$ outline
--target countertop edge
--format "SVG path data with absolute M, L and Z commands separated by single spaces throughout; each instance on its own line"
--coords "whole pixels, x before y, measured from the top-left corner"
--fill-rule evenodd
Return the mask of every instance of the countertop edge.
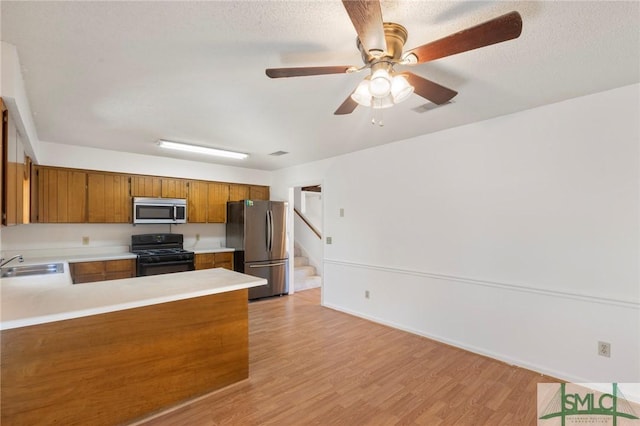
M 268 280 L 218 268 L 194 271 L 145 277 L 131 278 L 78 285 L 53 283 L 31 288 L 22 288 L 22 283 L 4 287 L 3 292 L 13 292 L 14 296 L 8 298 L 13 302 L 24 300 L 29 306 L 25 308 L 33 312 L 32 316 L 14 317 L 0 322 L 0 330 L 5 330 L 95 315 L 199 297 L 250 288 L 266 284 Z M 92 294 L 103 296 L 106 290 L 117 293 L 127 292 L 137 286 L 143 291 L 128 298 L 117 297 L 110 303 L 101 304 L 80 303 L 77 309 L 73 308 L 74 300 Z M 53 302 L 50 298 L 52 294 L 58 295 L 57 306 L 65 305 L 69 300 L 71 305 L 67 310 L 46 313 L 40 307 L 45 299 Z M 176 289 L 174 283 L 179 274 L 199 274 L 201 279 L 193 285 L 185 285 L 186 290 Z M 229 284 L 219 283 L 228 273 L 243 276 L 239 279 L 231 277 L 230 281 L 241 281 Z M 207 277 L 210 273 L 213 281 L 210 285 L 208 277 L 202 282 L 202 276 Z M 147 294 L 157 285 L 159 291 L 151 291 L 159 294 Z M 161 283 L 168 280 L 167 275 L 171 275 L 171 280 L 167 282 L 168 288 Z M 34 293 L 38 299 L 33 302 Z
M 233 291 L 254 287 L 266 284 L 267 280 L 260 280 L 261 282 L 237 284 L 231 285 L 226 287 L 181 294 L 174 296 L 166 296 L 138 301 L 113 305 L 108 305 L 98 308 L 94 308 L 68 312 L 14 320 L 0 323 L 0 331 L 29 326 L 90 316 L 143 307 L 157 304 L 166 303 L 193 298 Z

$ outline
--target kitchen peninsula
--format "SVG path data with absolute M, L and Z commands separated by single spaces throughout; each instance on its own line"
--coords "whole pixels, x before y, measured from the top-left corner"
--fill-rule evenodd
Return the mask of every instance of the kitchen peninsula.
M 1 363 L 1 424 L 121 424 L 139 419 L 177 404 L 248 378 L 248 288 L 266 284 L 266 280 L 219 268 L 76 285 L 72 285 L 66 264 L 65 273 L 32 277 L 18 277 L 2 280 Z

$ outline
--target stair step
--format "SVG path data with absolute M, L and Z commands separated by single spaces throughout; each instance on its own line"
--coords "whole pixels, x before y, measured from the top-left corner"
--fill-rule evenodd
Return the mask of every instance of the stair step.
M 306 266 L 309 265 L 308 258 L 303 256 L 298 256 L 294 257 L 294 267 L 302 266 Z
M 321 277 L 317 275 L 313 275 L 306 278 L 305 280 L 301 281 L 296 281 L 295 284 L 295 291 L 299 291 L 314 288 L 320 287 L 322 282 Z
M 303 281 L 307 278 L 307 277 L 316 275 L 316 271 L 315 267 L 311 266 L 300 266 L 294 268 L 294 282 Z

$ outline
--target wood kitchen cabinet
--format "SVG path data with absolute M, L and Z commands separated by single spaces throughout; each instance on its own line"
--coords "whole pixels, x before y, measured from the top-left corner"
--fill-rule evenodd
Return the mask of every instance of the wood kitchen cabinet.
M 131 219 L 132 209 L 131 198 L 129 194 L 129 179 L 126 175 L 106 173 L 88 173 L 87 180 L 88 223 L 131 223 Z
M 219 253 L 200 253 L 195 255 L 195 266 L 196 270 L 215 268 L 224 268 L 229 270 L 233 270 L 233 252 L 221 252 Z
M 229 185 L 225 183 L 212 182 L 206 181 L 189 181 L 188 212 L 188 223 L 225 223 L 226 219 L 226 204 L 229 199 Z
M 161 198 L 188 198 L 188 180 L 175 178 L 161 178 Z
M 134 175 L 88 170 L 72 169 L 44 166 L 34 166 L 35 174 L 31 187 L 31 199 L 32 221 L 42 223 L 132 223 L 132 197 L 183 198 L 188 202 L 187 223 L 226 223 L 226 202 L 249 199 L 258 200 L 269 200 L 269 186 L 242 184 L 141 175 Z M 28 193 L 29 185 L 22 184 Z
M 207 219 L 209 223 L 226 223 L 226 204 L 229 199 L 229 185 L 227 184 L 215 182 L 208 182 L 207 187 L 208 196 L 207 201 Z
M 130 191 L 132 197 L 161 197 L 161 183 L 162 179 L 160 177 L 150 176 L 137 175 L 131 177 L 131 184 Z
M 226 223 L 226 203 L 229 201 L 238 201 L 247 199 L 260 200 L 269 200 L 269 187 L 256 185 L 233 184 L 217 182 L 203 181 L 189 181 L 189 201 L 188 223 Z
M 234 184 L 229 184 L 229 201 L 240 201 L 248 199 L 253 200 L 269 200 L 270 196 L 269 187 L 267 186 L 254 185 Z
M 229 184 L 229 197 L 228 201 L 239 201 L 243 200 L 250 199 L 250 191 L 248 185 L 240 184 Z
M 220 253 L 214 253 L 214 267 L 219 268 L 217 267 L 224 268 L 230 270 L 234 270 L 233 261 L 233 252 L 222 252 Z
M 136 276 L 136 270 L 135 259 L 121 259 L 117 260 L 70 263 L 70 271 L 72 278 L 74 284 L 86 283 L 127 278 L 131 278 Z
M 87 221 L 87 210 L 86 206 L 87 192 L 87 173 L 83 170 L 42 167 L 35 167 L 37 198 L 34 199 L 36 216 L 33 221 L 43 223 L 82 223 Z
M 249 199 L 254 200 L 270 200 L 270 188 L 267 186 L 249 185 Z
M 0 191 L 2 225 L 10 226 L 29 222 L 30 199 L 29 195 L 31 160 L 24 152 L 24 147 L 15 125 L 12 122 L 8 110 L 0 97 L 1 124 L 0 131 L 2 141 L 0 145 L 2 156 L 0 163 L 0 174 L 1 178 Z
M 187 219 L 188 223 L 206 223 L 208 220 L 208 183 L 204 181 L 189 181 L 188 185 L 189 187 L 189 196 L 187 201 L 188 205 L 187 210 Z

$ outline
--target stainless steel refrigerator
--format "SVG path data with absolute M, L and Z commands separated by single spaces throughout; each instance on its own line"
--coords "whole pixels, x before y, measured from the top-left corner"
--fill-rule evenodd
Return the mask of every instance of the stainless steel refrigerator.
M 256 287 L 249 289 L 249 300 L 279 295 L 288 294 L 288 261 L 286 247 L 286 223 L 287 203 L 272 201 L 245 200 L 236 202 L 227 202 L 226 246 L 234 249 L 234 269 L 239 272 L 267 279 L 268 285 Z

